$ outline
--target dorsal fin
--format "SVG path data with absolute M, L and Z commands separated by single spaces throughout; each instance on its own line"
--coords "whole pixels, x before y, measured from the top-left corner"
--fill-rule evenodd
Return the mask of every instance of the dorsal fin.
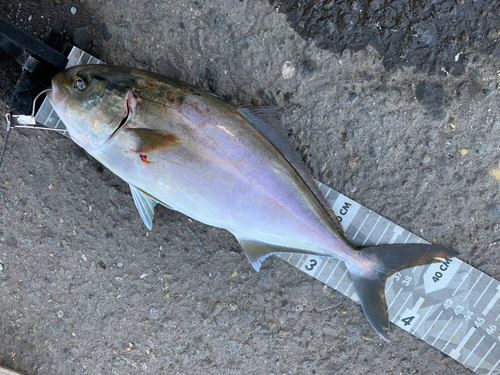
M 238 108 L 238 112 L 271 142 L 283 155 L 302 178 L 328 213 L 334 224 L 339 235 L 346 239 L 345 232 L 337 216 L 333 211 L 330 205 L 318 187 L 311 175 L 293 147 L 285 132 L 282 117 L 284 110 L 282 107 L 264 106 L 257 106 L 255 107 L 242 107 Z

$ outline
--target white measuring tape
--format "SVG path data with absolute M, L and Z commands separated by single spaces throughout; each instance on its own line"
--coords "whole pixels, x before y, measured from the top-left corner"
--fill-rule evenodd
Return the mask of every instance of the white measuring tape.
M 479 374 L 490 375 L 500 375 L 500 282 L 490 277 L 456 258 L 451 258 L 439 263 L 407 269 L 392 276 L 387 280 L 385 290 L 390 319 L 395 324 L 438 349 Z M 350 242 L 358 246 L 370 246 L 394 243 L 412 243 L 425 241 L 361 205 L 330 188 L 318 182 L 319 186 L 341 221 Z M 359 303 L 359 299 L 355 291 L 344 263 L 336 259 L 307 255 L 285 255 L 278 256 L 294 266 Z M 46 98 L 34 119 L 39 123 L 52 128 L 65 128 L 59 119 Z M 104 62 L 74 47 L 69 56 L 68 67 L 85 64 L 99 64 Z
M 395 324 L 450 356 L 479 374 L 500 374 L 500 282 L 490 277 L 456 258 L 451 258 L 439 263 L 411 268 L 397 273 L 387 280 L 385 290 L 390 319 Z M 343 224 L 347 237 L 351 243 L 360 246 L 371 246 L 392 243 L 404 243 L 425 242 L 420 238 L 325 185 L 317 183 Z M 279 255 L 282 259 L 359 303 L 358 298 L 344 263 L 336 259 L 305 255 Z

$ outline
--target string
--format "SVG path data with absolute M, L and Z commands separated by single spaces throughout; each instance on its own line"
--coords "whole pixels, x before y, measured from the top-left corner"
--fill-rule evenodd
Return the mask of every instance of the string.
M 47 130 L 63 132 L 69 131 L 66 129 L 57 129 L 45 127 L 41 127 L 34 125 L 28 125 L 12 124 L 12 115 L 9 113 L 6 114 L 7 126 L 7 131 L 5 141 L 3 148 L 2 154 L 0 158 L 0 168 L 1 166 L 6 152 L 7 144 L 11 128 L 25 128 L 32 129 Z M 33 102 L 31 116 L 33 119 L 35 115 L 36 106 L 36 102 L 41 95 L 48 92 L 53 90 L 50 88 L 40 92 L 34 99 Z

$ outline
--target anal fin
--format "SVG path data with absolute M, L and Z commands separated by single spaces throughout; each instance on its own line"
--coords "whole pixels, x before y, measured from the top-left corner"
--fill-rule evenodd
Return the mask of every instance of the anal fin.
M 272 255 L 279 254 L 288 253 L 309 254 L 313 254 L 317 255 L 326 256 L 309 251 L 300 249 L 279 246 L 253 240 L 238 238 L 238 242 L 243 249 L 248 259 L 256 271 L 259 272 L 261 266 L 265 259 Z

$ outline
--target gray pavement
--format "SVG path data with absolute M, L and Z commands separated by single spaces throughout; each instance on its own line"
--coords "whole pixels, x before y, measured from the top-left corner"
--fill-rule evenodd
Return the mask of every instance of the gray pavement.
M 0 365 L 31 374 L 436 374 L 472 374 L 470 370 L 393 325 L 387 343 L 381 341 L 366 320 L 359 305 L 274 257 L 267 260 L 259 274 L 254 271 L 231 234 L 202 224 L 158 206 L 152 232 L 148 232 L 135 209 L 128 186 L 71 142 L 58 134 L 20 130 L 11 134 L 6 159 L 0 170 Z M 407 63 L 389 64 L 387 54 L 377 43 L 337 50 L 318 38 L 319 32 L 296 19 L 283 7 L 263 1 L 177 1 L 142 3 L 124 0 L 53 1 L 44 3 L 6 1 L 0 8 L 0 16 L 40 38 L 49 26 L 62 33 L 73 43 L 109 63 L 139 67 L 163 73 L 210 90 L 236 104 L 282 105 L 287 109 L 284 120 L 289 137 L 315 178 L 429 241 L 458 249 L 462 260 L 499 280 L 500 236 L 500 119 L 498 82 L 500 66 L 495 50 L 500 33 L 490 2 L 474 2 L 486 10 L 476 14 L 482 29 L 466 41 L 460 30 L 447 42 L 426 44 L 438 58 L 432 64 L 420 65 L 409 57 Z M 0 51 L 0 86 L 3 90 L 18 79 L 17 63 Z M 388 25 L 426 39 L 421 24 L 417 27 Z M 430 14 L 440 38 L 439 20 L 453 23 L 453 19 Z M 388 33 L 385 25 L 374 19 L 372 32 Z M 331 4 L 316 2 L 323 10 Z M 493 47 L 477 48 L 483 41 Z

